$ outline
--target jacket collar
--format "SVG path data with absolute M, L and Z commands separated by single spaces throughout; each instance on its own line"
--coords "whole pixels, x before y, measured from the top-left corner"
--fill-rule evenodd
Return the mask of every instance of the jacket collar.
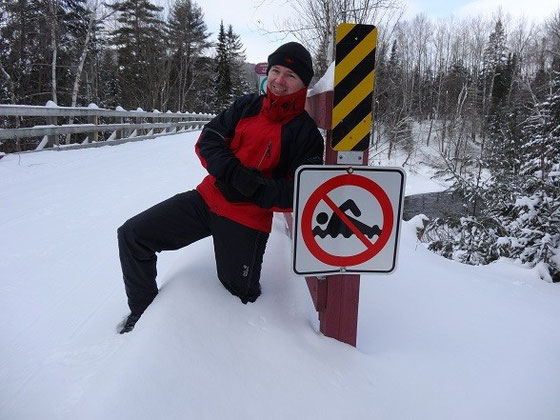
M 278 96 L 274 95 L 270 90 L 268 90 L 263 102 L 262 112 L 264 116 L 273 121 L 277 121 L 283 123 L 287 122 L 296 116 L 304 112 L 307 93 L 307 88 L 302 88 L 302 89 L 294 93 L 288 95 Z

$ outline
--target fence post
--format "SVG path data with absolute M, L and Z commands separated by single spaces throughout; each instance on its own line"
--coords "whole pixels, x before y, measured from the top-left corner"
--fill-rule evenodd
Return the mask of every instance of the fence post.
M 18 115 L 14 116 L 15 120 L 15 128 L 18 129 L 19 129 L 21 125 L 20 121 L 20 117 L 21 116 Z M 19 152 L 21 151 L 21 141 L 18 137 L 16 140 L 16 151 Z
M 59 146 L 59 144 L 58 135 L 49 135 L 47 145 L 50 146 L 48 147 Z M 46 119 L 46 124 L 49 125 L 56 125 L 58 124 L 56 116 L 48 116 L 44 119 Z
M 116 139 L 120 139 L 123 138 L 123 130 L 119 129 L 117 130 L 116 131 Z M 120 116 L 115 118 L 115 123 L 120 124 L 124 124 L 124 117 Z
M 97 115 L 93 115 L 88 117 L 88 123 L 96 125 L 100 124 L 99 123 L 99 116 Z M 91 134 L 91 138 L 89 134 L 88 137 L 88 139 L 89 141 L 94 143 L 98 141 L 98 131 L 93 131 Z
M 143 129 L 139 128 L 137 128 L 136 130 L 135 128 L 136 136 L 140 136 L 143 135 Z M 142 124 L 143 118 L 141 117 L 136 117 L 135 120 L 136 124 Z

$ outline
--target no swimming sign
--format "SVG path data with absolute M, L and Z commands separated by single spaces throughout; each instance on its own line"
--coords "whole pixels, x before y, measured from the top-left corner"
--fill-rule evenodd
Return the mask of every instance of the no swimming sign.
M 401 168 L 377 167 L 356 167 L 336 165 L 332 166 L 302 166 L 296 171 L 294 201 L 293 271 L 298 275 L 311 275 L 341 273 L 391 273 L 396 267 L 398 243 L 404 198 L 405 173 Z

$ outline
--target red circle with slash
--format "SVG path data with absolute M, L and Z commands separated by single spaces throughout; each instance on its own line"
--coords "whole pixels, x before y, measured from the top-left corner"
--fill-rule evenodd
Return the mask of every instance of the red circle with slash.
M 318 187 L 311 195 L 303 209 L 301 223 L 302 238 L 312 255 L 320 261 L 330 266 L 347 267 L 358 265 L 366 262 L 380 252 L 389 240 L 393 228 L 394 220 L 391 202 L 384 190 L 372 180 L 363 176 L 355 174 L 343 174 L 330 179 Z M 379 237 L 373 244 L 335 204 L 328 196 L 328 193 L 335 189 L 344 186 L 354 186 L 364 189 L 373 195 L 381 206 L 383 218 L 383 226 Z M 351 230 L 365 246 L 366 250 L 357 254 L 348 256 L 339 256 L 328 253 L 319 246 L 312 231 L 312 224 L 313 214 L 320 201 L 324 201 L 340 218 Z

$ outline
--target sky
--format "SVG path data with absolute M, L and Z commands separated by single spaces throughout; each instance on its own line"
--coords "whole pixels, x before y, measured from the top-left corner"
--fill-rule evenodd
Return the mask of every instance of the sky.
M 264 34 L 263 29 L 274 31 L 284 20 L 289 19 L 294 15 L 290 0 L 238 0 L 225 2 L 221 0 L 198 0 L 197 3 L 203 10 L 209 31 L 213 33 L 215 40 L 222 18 L 225 25 L 232 25 L 235 32 L 239 34 L 246 49 L 247 61 L 253 63 L 266 62 L 268 55 L 279 46 L 286 42 L 296 40 L 293 36 L 278 34 Z M 560 8 L 560 0 L 534 0 L 529 3 L 525 0 L 478 0 L 472 1 L 450 0 L 413 0 L 404 2 L 406 6 L 405 18 L 411 18 L 420 12 L 433 19 L 453 15 L 458 18 L 480 14 L 490 16 L 501 6 L 504 12 L 509 13 L 513 17 L 525 16 L 536 21 L 542 21 Z M 161 3 L 169 0 L 160 0 Z

